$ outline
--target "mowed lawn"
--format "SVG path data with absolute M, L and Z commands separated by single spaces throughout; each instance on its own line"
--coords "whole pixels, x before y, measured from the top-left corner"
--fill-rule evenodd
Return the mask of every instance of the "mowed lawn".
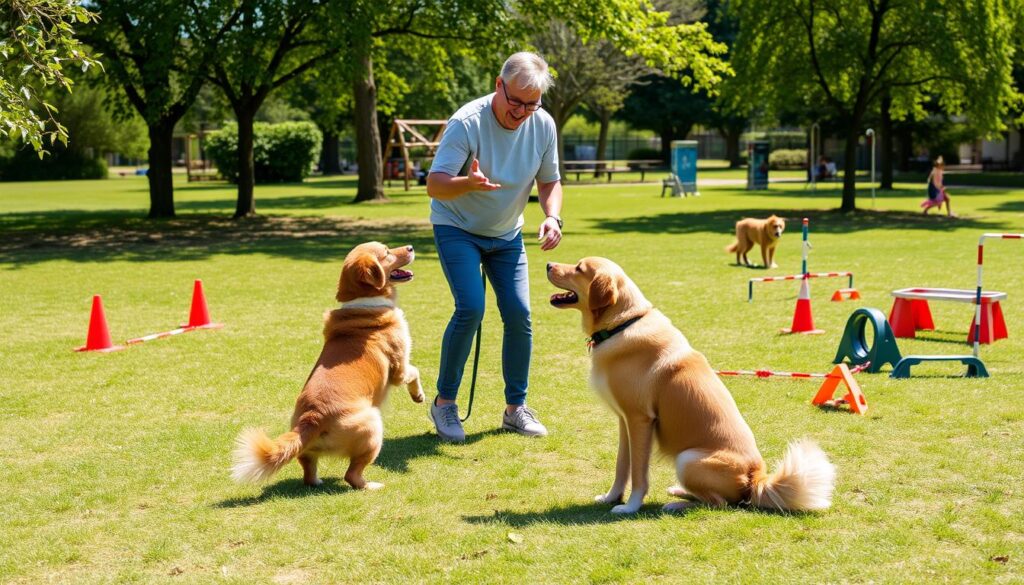
M 564 207 L 566 238 L 557 250 L 541 253 L 534 236 L 542 212 L 531 203 L 526 222 L 535 341 L 529 399 L 552 435 L 532 440 L 498 431 L 503 400 L 500 361 L 501 323 L 490 297 L 476 398 L 463 446 L 439 443 L 422 406 L 397 389 L 384 407 L 386 443 L 367 477 L 387 487 L 371 494 L 350 490 L 341 479 L 346 463 L 329 459 L 320 464 L 323 487 L 307 489 L 295 462 L 265 485 L 236 485 L 229 478 L 230 453 L 238 432 L 255 425 L 274 435 L 286 431 L 294 400 L 321 348 L 322 314 L 331 308 L 342 258 L 354 244 L 371 239 L 416 246 L 415 280 L 399 290 L 414 342 L 413 360 L 433 395 L 441 338 L 453 305 L 434 250 L 424 189 L 389 189 L 390 204 L 352 205 L 352 178 L 257 188 L 258 219 L 233 222 L 234 190 L 224 184 L 177 184 L 175 221 L 147 221 L 147 182 L 136 177 L 93 182 L 0 185 L 0 583 L 473 583 L 1024 582 L 1024 269 L 1024 241 L 988 241 L 985 252 L 985 288 L 1009 293 L 1003 305 L 1010 336 L 980 351 L 992 377 L 967 380 L 956 362 L 916 367 L 913 379 L 892 380 L 887 373 L 857 375 L 870 409 L 866 417 L 810 406 L 817 382 L 779 378 L 726 380 L 771 467 L 791 440 L 806 436 L 820 443 L 839 470 L 833 508 L 821 514 L 789 515 L 746 509 L 697 509 L 680 516 L 660 512 L 675 475 L 666 457 L 652 463 L 652 490 L 640 514 L 622 518 L 592 500 L 612 482 L 618 430 L 613 416 L 587 387 L 588 358 L 578 312 L 552 309 L 543 264 L 600 254 L 618 262 L 716 368 L 827 372 L 849 313 L 861 305 L 889 311 L 893 289 L 912 286 L 974 288 L 977 239 L 982 232 L 1024 232 L 1024 190 L 956 188 L 950 191 L 959 219 L 919 215 L 922 184 L 882 194 L 859 193 L 857 215 L 838 214 L 839 186 L 774 185 L 767 193 L 708 185 L 700 198 L 659 198 L 660 183 L 569 186 Z M 754 303 L 745 302 L 749 277 L 800 272 L 800 217 L 811 218 L 811 272 L 853 270 L 862 301 L 835 303 L 827 299 L 846 279 L 812 280 L 814 319 L 821 336 L 780 336 L 792 319 L 797 283 L 756 284 Z M 85 341 L 92 295 L 101 294 L 114 341 L 172 329 L 187 320 L 193 280 L 202 278 L 213 319 L 226 325 L 105 354 L 74 353 Z M 736 219 L 775 212 L 790 220 L 773 271 L 739 268 L 725 251 Z M 970 353 L 966 340 L 972 305 L 932 302 L 937 331 L 898 341 L 904 354 Z

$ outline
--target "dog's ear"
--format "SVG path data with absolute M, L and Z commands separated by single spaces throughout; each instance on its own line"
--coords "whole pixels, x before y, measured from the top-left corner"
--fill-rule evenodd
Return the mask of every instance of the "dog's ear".
M 601 313 L 607 308 L 613 305 L 618 300 L 618 289 L 617 284 L 611 275 L 607 274 L 598 274 L 591 282 L 588 293 L 588 307 L 594 315 L 595 321 L 599 318 Z
M 336 298 L 339 302 L 347 302 L 371 294 L 385 287 L 386 281 L 386 276 L 383 269 L 375 257 L 364 255 L 349 263 L 344 264 L 340 278 Z

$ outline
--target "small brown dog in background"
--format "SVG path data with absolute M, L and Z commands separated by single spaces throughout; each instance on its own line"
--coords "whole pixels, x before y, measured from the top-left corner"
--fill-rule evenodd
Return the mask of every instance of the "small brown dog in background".
M 232 471 L 235 481 L 261 481 L 269 478 L 296 456 L 303 468 L 303 482 L 312 486 L 322 483 L 317 474 L 318 457 L 335 456 L 351 459 L 344 478 L 355 489 L 379 489 L 383 484 L 365 481 L 363 470 L 376 460 L 382 446 L 383 424 L 380 409 L 390 386 L 406 385 L 413 400 L 418 403 L 424 400 L 418 370 L 409 363 L 411 340 L 404 314 L 396 305 L 394 284 L 412 281 L 413 273 L 402 268 L 414 260 L 413 246 L 389 248 L 380 242 L 360 244 L 347 255 L 341 273 L 336 298 L 343 306 L 326 314 L 324 329 L 325 345 L 297 400 L 291 422 L 291 430 L 272 440 L 260 429 L 247 430 L 238 436 Z
M 736 242 L 724 248 L 728 252 L 735 252 L 737 265 L 751 266 L 747 256 L 748 252 L 753 249 L 755 244 L 760 245 L 764 269 L 779 267 L 774 261 L 775 249 L 785 228 L 785 219 L 773 215 L 766 219 L 744 218 L 735 224 Z

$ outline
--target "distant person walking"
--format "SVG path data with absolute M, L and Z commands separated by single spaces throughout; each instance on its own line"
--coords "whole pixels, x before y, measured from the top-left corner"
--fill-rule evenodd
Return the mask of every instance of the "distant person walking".
M 430 215 L 439 259 L 455 302 L 455 310 L 443 335 L 436 397 L 430 408 L 430 416 L 441 439 L 457 442 L 466 440 L 455 403 L 473 340 L 485 310 L 484 288 L 480 275 L 481 265 L 493 287 L 504 327 L 502 365 L 506 406 L 501 427 L 527 436 L 544 436 L 548 431 L 525 405 L 532 348 L 527 258 L 522 235 L 523 213 L 535 182 L 545 217 L 537 232 L 543 251 L 554 249 L 562 239 L 560 211 L 562 202 L 555 124 L 551 116 L 541 108 L 541 97 L 553 82 L 546 62 L 536 54 L 521 51 L 508 58 L 495 82 L 495 92 L 464 105 L 450 118 L 427 178 L 427 194 L 432 198 Z
M 927 181 L 927 198 L 921 204 L 923 214 L 927 215 L 929 210 L 933 207 L 939 207 L 941 211 L 942 203 L 945 202 L 948 217 L 956 217 L 951 211 L 949 196 L 943 182 L 944 160 L 940 154 L 936 159 Z

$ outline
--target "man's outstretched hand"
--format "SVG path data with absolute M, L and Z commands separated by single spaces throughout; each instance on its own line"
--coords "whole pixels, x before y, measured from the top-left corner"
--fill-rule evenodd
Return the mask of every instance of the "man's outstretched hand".
M 470 189 L 472 191 L 493 191 L 501 188 L 501 184 L 492 183 L 486 175 L 480 171 L 479 159 L 474 159 L 468 176 Z

